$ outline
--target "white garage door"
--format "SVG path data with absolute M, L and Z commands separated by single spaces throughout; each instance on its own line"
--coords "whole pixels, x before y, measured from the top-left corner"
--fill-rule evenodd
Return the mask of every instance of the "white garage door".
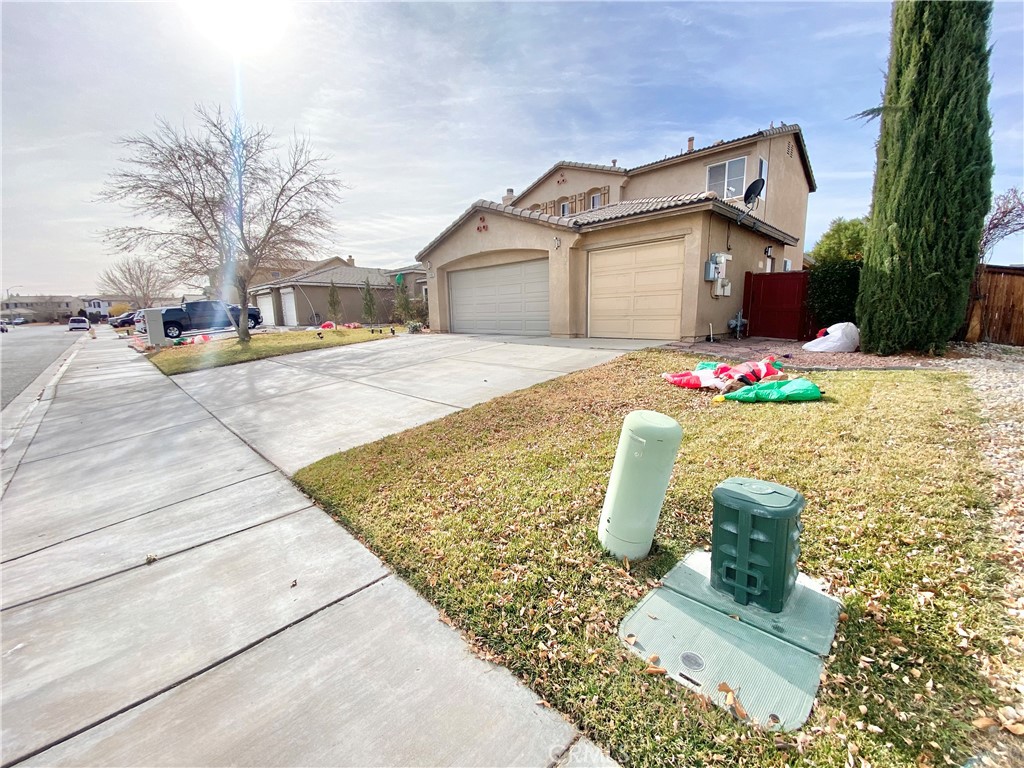
M 263 323 L 266 325 L 277 325 L 277 321 L 274 312 L 274 304 L 272 294 L 262 294 L 257 296 L 257 305 L 263 317 Z
M 452 332 L 527 335 L 549 335 L 549 306 L 548 261 L 543 259 L 532 261 L 454 272 L 449 274 L 449 289 Z
M 683 240 L 590 252 L 589 336 L 595 338 L 680 339 L 683 277 Z
M 284 325 L 289 326 L 298 326 L 298 321 L 296 313 L 295 296 L 293 290 L 286 289 L 281 291 L 282 308 Z

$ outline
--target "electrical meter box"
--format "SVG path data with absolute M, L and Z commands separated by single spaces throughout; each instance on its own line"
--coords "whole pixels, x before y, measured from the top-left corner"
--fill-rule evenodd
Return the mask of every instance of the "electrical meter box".
M 733 597 L 736 603 L 743 605 L 753 604 L 773 613 L 781 612 L 796 583 L 799 552 L 800 516 L 806 502 L 802 494 L 785 486 L 749 478 L 728 478 L 713 490 L 713 505 L 711 583 L 712 587 Z

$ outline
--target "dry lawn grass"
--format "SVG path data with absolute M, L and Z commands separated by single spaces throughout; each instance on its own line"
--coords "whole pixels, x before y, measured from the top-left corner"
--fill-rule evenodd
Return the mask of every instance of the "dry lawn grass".
M 466 632 L 481 653 L 505 665 L 625 765 L 820 765 L 883 766 L 960 765 L 973 753 L 974 721 L 996 702 L 980 671 L 1000 651 L 1006 618 L 1001 602 L 1005 572 L 989 529 L 988 478 L 978 473 L 977 412 L 962 376 L 933 371 L 833 372 L 811 374 L 826 395 L 822 402 L 795 404 L 713 404 L 709 393 L 678 390 L 659 379 L 661 371 L 690 369 L 699 359 L 665 351 L 645 351 L 501 398 L 413 430 L 323 460 L 297 473 L 296 481 Z M 668 679 L 652 678 L 614 636 L 618 621 L 680 557 L 709 543 L 712 488 L 728 476 L 754 476 L 794 487 L 806 496 L 801 569 L 828 582 L 847 608 L 808 724 L 797 734 L 779 734 L 746 727 Z M 602 553 L 595 532 L 622 420 L 633 409 L 655 409 L 681 421 L 685 437 L 661 517 L 653 556 L 629 569 Z
M 318 349 L 391 338 L 390 334 L 370 333 L 370 329 L 340 329 L 321 331 L 323 338 L 318 337 L 316 331 L 293 331 L 278 333 L 254 334 L 246 345 L 233 337 L 203 343 L 171 347 L 152 354 L 149 359 L 165 374 L 172 375 Z M 404 332 L 404 328 L 396 328 L 396 333 Z

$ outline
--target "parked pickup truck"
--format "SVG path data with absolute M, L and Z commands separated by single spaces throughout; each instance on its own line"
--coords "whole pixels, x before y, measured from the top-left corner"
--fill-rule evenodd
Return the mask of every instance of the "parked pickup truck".
M 178 339 L 185 331 L 196 331 L 232 327 L 232 318 L 237 325 L 240 314 L 240 306 L 219 301 L 194 301 L 175 306 L 162 308 L 163 323 L 165 336 Z M 255 307 L 248 307 L 247 328 L 252 329 L 263 323 L 261 310 Z

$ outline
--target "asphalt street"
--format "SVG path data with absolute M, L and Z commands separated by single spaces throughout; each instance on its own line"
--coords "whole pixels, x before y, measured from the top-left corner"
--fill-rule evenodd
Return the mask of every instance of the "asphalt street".
M 68 332 L 66 324 L 54 325 L 29 325 L 13 327 L 9 332 L 0 334 L 0 389 L 2 393 L 0 409 L 4 408 L 69 347 L 81 336 L 82 332 Z

